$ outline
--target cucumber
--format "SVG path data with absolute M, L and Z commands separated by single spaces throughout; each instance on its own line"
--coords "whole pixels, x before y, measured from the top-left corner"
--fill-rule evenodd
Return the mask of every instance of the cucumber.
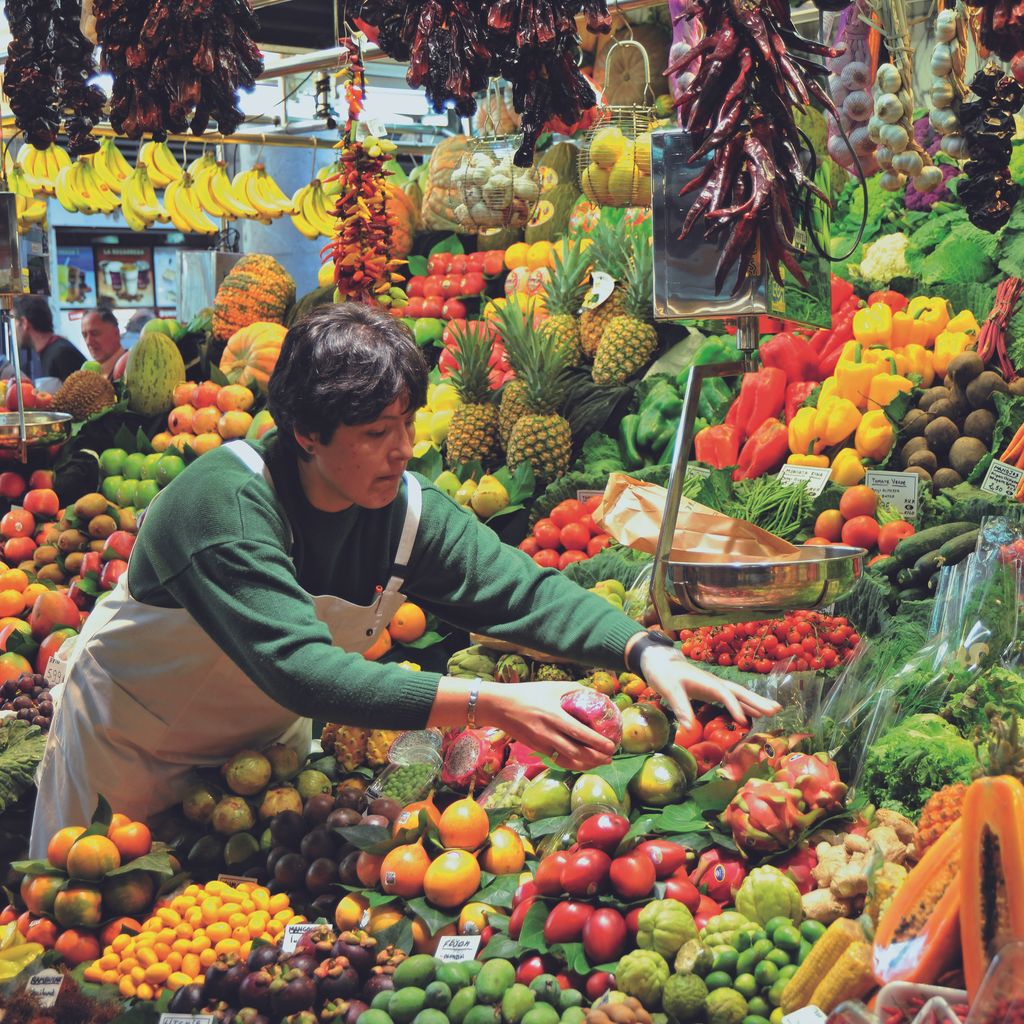
M 915 586 L 902 589 L 895 595 L 899 602 L 925 600 L 932 596 L 926 587 Z
M 936 550 L 947 542 L 970 530 L 976 529 L 977 524 L 969 522 L 956 522 L 926 529 L 902 540 L 895 549 L 893 556 L 899 563 L 901 568 L 910 568 L 925 553 Z
M 911 568 L 902 568 L 897 575 L 897 582 L 902 586 L 923 586 L 933 574 L 941 568 L 942 562 L 940 552 L 936 549 L 927 551 L 918 558 Z
M 892 556 L 887 556 L 881 561 L 876 563 L 868 568 L 867 571 L 890 580 L 894 579 L 901 567 L 900 561 L 896 558 Z
M 948 541 L 939 548 L 939 555 L 943 558 L 943 565 L 956 565 L 971 554 L 975 549 L 980 528 L 976 527 Z

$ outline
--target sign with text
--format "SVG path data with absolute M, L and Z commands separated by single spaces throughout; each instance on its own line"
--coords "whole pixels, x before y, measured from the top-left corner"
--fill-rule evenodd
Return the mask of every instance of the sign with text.
M 474 959 L 481 943 L 481 936 L 445 936 L 440 939 L 434 955 L 439 960 L 450 963 L 457 962 L 469 961 Z
M 980 489 L 994 494 L 1009 497 L 1014 497 L 1021 482 L 1024 477 L 1024 471 L 1014 466 L 994 459 L 989 466 Z
M 918 490 L 920 479 L 916 474 L 873 470 L 866 473 L 865 484 L 872 489 L 883 503 L 893 507 L 902 518 L 912 522 L 916 519 L 918 506 Z
M 186 1014 L 170 1013 L 162 1013 L 158 1019 L 157 1024 L 215 1024 L 215 1019 L 213 1015 L 209 1014 L 190 1015 Z
M 28 989 L 30 993 L 38 1002 L 42 1008 L 52 1008 L 56 1003 L 58 995 L 63 983 L 64 976 L 61 972 L 51 969 L 45 969 L 32 976 L 28 982 Z
M 307 932 L 320 928 L 321 926 L 315 923 L 294 923 L 286 926 L 283 935 L 281 943 L 281 948 L 283 953 L 290 953 L 294 952 L 302 936 Z
M 802 484 L 814 497 L 820 496 L 829 481 L 831 472 L 830 467 L 797 466 L 799 465 L 785 464 L 778 473 L 779 482 L 788 485 Z

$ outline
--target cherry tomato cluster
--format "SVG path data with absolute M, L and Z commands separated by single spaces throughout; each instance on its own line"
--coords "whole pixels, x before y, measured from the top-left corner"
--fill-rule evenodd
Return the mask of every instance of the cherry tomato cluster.
M 704 663 L 733 666 L 742 671 L 766 674 L 781 663 L 793 658 L 792 668 L 797 671 L 829 669 L 837 666 L 849 659 L 860 640 L 860 636 L 845 617 L 829 616 L 810 611 L 795 611 L 782 618 L 721 626 L 710 626 L 680 631 L 681 651 L 687 658 Z
M 592 515 L 601 501 L 601 496 L 595 496 L 582 503 L 574 499 L 567 499 L 552 509 L 550 516 L 539 520 L 534 525 L 532 534 L 520 543 L 519 547 L 533 558 L 536 563 L 544 568 L 564 569 L 571 563 L 591 558 L 612 543 L 612 538 L 593 523 Z
M 913 525 L 903 520 L 893 520 L 881 526 L 877 518 L 878 496 L 872 489 L 864 485 L 848 487 L 842 497 L 838 508 L 823 510 L 816 519 L 813 537 L 805 543 L 823 545 L 841 543 L 851 546 L 864 548 L 870 552 L 877 549 L 877 553 L 871 562 L 891 555 L 899 542 L 915 532 Z
M 438 360 L 438 368 L 441 378 L 448 378 L 459 366 L 459 354 L 457 334 L 453 327 L 460 331 L 482 329 L 490 332 L 492 340 L 489 377 L 491 389 L 496 390 L 515 376 L 503 342 L 495 324 L 489 321 L 470 321 L 461 318 L 454 320 L 450 320 L 442 335 L 443 350 Z

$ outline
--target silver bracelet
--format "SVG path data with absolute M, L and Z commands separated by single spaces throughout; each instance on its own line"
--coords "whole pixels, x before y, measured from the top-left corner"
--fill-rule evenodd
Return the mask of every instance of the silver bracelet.
M 474 681 L 469 694 L 466 713 L 468 728 L 476 728 L 476 709 L 478 701 L 481 681 L 479 678 Z

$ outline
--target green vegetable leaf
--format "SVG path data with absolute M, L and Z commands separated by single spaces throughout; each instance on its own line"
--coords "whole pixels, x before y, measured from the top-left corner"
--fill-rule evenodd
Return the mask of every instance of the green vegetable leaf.
M 409 911 L 422 919 L 426 927 L 432 934 L 458 920 L 460 910 L 456 910 L 454 913 L 434 907 L 423 896 L 406 901 L 406 906 Z M 382 945 L 386 944 L 378 935 L 378 942 Z
M 564 960 L 567 969 L 582 976 L 589 974 L 591 967 L 586 957 L 582 943 L 560 943 L 552 946 L 549 951 L 554 955 Z
M 506 959 L 512 961 L 518 961 L 523 956 L 523 948 L 520 943 L 512 939 L 507 934 L 496 933 L 480 953 L 478 958 L 483 961 L 494 959 Z
M 428 273 L 428 266 L 426 257 L 414 254 L 409 256 L 407 262 L 409 273 L 413 276 L 426 276 Z
M 540 819 L 529 824 L 529 833 L 531 839 L 538 839 L 559 832 L 567 826 L 570 820 L 570 815 Z
M 626 797 L 628 784 L 639 771 L 648 758 L 648 754 L 640 754 L 613 758 L 611 762 L 591 769 L 589 773 L 598 777 L 609 783 L 614 791 L 618 800 L 623 801 Z
M 433 246 L 429 251 L 429 255 L 444 254 L 463 255 L 465 252 L 463 245 L 457 236 L 453 234 L 442 240 Z
M 168 854 L 165 849 L 152 851 L 144 856 L 135 859 L 107 872 L 107 877 L 128 873 L 137 870 L 145 870 L 166 877 L 171 877 L 174 873 L 174 868 Z
M 432 446 L 423 456 L 411 459 L 407 468 L 412 471 L 420 474 L 432 482 L 438 477 L 444 468 L 443 461 L 440 451 Z
M 393 946 L 407 953 L 411 953 L 414 943 L 412 929 L 412 921 L 406 917 L 389 927 L 379 932 L 374 935 L 381 947 Z M 437 930 L 428 925 L 432 933 Z
M 515 874 L 508 874 L 495 877 L 492 882 L 481 889 L 473 899 L 493 907 L 505 909 L 511 907 L 514 895 L 519 885 L 519 876 Z
M 549 914 L 549 908 L 543 901 L 539 900 L 530 907 L 525 916 L 519 938 L 519 943 L 523 948 L 542 953 L 548 952 L 548 947 L 544 938 L 544 925 Z

